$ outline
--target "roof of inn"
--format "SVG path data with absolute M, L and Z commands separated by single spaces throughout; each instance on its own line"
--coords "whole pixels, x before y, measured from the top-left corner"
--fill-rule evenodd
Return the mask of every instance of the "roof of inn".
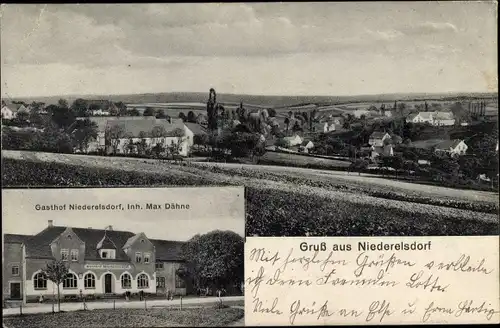
M 85 260 L 102 260 L 98 253 L 99 244 L 102 242 L 103 247 L 107 244 L 111 244 L 116 245 L 116 258 L 112 261 L 130 261 L 129 257 L 125 253 L 122 248 L 129 240 L 138 235 L 132 232 L 124 231 L 84 228 L 71 228 L 74 233 L 85 243 Z M 24 243 L 26 247 L 26 258 L 32 258 L 53 259 L 50 243 L 58 237 L 68 228 L 64 226 L 53 226 L 46 228 L 39 233 L 34 235 L 4 234 L 4 243 Z M 150 239 L 155 247 L 156 255 L 157 260 L 166 261 L 182 261 L 181 248 L 185 242 Z

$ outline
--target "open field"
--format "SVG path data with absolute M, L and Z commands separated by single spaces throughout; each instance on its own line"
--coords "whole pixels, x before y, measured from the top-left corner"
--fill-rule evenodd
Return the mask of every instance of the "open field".
M 290 165 L 302 167 L 312 167 L 316 166 L 336 168 L 342 168 L 349 167 L 352 163 L 349 161 L 345 161 L 330 159 L 320 158 L 309 156 L 295 154 L 291 153 L 271 152 L 267 152 L 259 159 L 259 163 L 273 165 L 281 165 L 283 166 Z
M 80 311 L 43 314 L 33 314 L 20 316 L 4 317 L 3 320 L 6 327 L 13 328 L 31 328 L 38 327 L 42 328 L 63 327 L 145 327 L 170 327 L 183 326 L 188 327 L 209 326 L 218 327 L 230 325 L 244 317 L 244 310 L 240 308 L 227 308 L 217 309 L 213 307 L 199 307 L 197 308 L 186 308 L 181 311 L 177 308 L 128 309 L 102 310 Z
M 296 168 L 253 165 L 200 163 L 183 166 L 153 160 L 13 151 L 2 151 L 3 161 L 2 180 L 4 186 L 45 186 L 70 187 L 93 186 L 98 187 L 113 186 L 246 185 L 246 199 L 247 215 L 246 230 L 248 235 L 275 236 L 292 235 L 328 235 L 333 236 L 358 235 L 479 235 L 498 234 L 498 214 L 484 211 L 479 208 L 472 210 L 412 201 L 412 197 L 423 198 L 466 204 L 484 204 L 485 208 L 498 207 L 498 195 L 494 193 L 461 190 L 414 184 L 384 179 L 371 175 L 349 175 L 345 172 L 336 172 Z M 371 191 L 389 191 L 399 196 L 398 200 L 374 196 Z M 239 172 L 242 167 L 254 174 Z

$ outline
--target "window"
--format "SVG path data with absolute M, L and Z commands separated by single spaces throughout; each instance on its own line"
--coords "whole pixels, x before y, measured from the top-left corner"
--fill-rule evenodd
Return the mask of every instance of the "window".
M 144 253 L 144 264 L 149 264 L 150 262 L 150 253 Z
M 75 289 L 78 287 L 77 284 L 78 281 L 76 275 L 75 275 L 72 273 L 68 273 L 65 278 L 63 282 L 63 288 L 70 289 Z
M 19 274 L 19 265 L 13 265 L 11 269 L 11 272 L 13 276 L 18 276 Z
M 155 268 L 158 269 L 163 269 L 164 267 L 163 263 L 159 262 L 158 261 L 155 265 Z
M 47 280 L 45 274 L 41 272 L 40 272 L 36 274 L 33 279 L 34 289 L 37 290 L 43 290 L 47 289 Z
M 131 288 L 131 277 L 128 273 L 124 273 L 121 277 L 121 283 L 122 289 L 127 289 Z
M 142 254 L 140 252 L 136 252 L 135 256 L 136 262 L 137 263 L 141 263 L 142 259 Z
M 71 261 L 76 261 L 74 262 L 78 261 L 78 257 L 79 251 L 76 249 L 72 249 L 71 252 Z
M 183 279 L 176 274 L 175 277 L 175 288 L 186 288 L 185 283 L 184 279 Z
M 91 273 L 87 273 L 84 278 L 84 285 L 85 289 L 94 289 L 95 287 L 95 275 Z
M 99 251 L 100 253 L 101 258 L 106 259 L 115 259 L 115 250 L 111 249 L 102 249 Z
M 149 280 L 146 274 L 140 274 L 137 279 L 137 284 L 139 289 L 142 289 L 149 288 Z
M 165 277 L 157 277 L 156 280 L 156 287 L 159 288 L 164 288 L 165 286 Z
M 69 252 L 68 249 L 61 249 L 61 260 L 64 261 L 68 261 L 68 256 Z

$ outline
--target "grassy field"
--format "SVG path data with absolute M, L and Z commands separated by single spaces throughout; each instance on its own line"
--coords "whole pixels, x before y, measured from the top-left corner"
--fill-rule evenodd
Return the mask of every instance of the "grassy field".
M 5 325 L 10 328 L 32 328 L 73 327 L 77 328 L 92 327 L 174 327 L 179 326 L 192 327 L 203 326 L 216 327 L 227 326 L 244 317 L 244 311 L 239 308 L 228 308 L 218 309 L 206 307 L 190 308 L 181 310 L 177 309 L 161 308 L 147 309 L 129 309 L 101 310 L 66 312 L 45 314 L 37 314 L 7 317 L 2 318 Z
M 287 166 L 306 167 L 338 168 L 345 168 L 350 166 L 352 162 L 346 161 L 336 160 L 330 159 L 320 158 L 289 153 L 267 152 L 259 159 L 259 163 L 263 164 Z
M 450 206 L 436 201 L 471 204 L 481 202 L 498 208 L 498 196 L 492 193 L 452 190 L 451 196 L 447 195 L 446 188 L 418 185 L 366 176 L 341 175 L 323 171 L 286 167 L 248 166 L 250 171 L 224 168 L 223 165 L 197 164 L 190 166 L 175 165 L 151 160 L 24 152 L 4 152 L 2 179 L 3 186 L 17 187 L 21 186 L 72 187 L 92 186 L 96 187 L 111 186 L 145 186 L 200 185 L 242 185 L 246 187 L 246 230 L 248 235 L 274 236 L 299 236 L 307 234 L 321 236 L 440 235 L 483 235 L 498 234 L 498 214 L 476 208 L 472 209 Z M 394 195 L 379 195 L 371 193 L 378 190 L 389 191 Z M 424 203 L 417 200 L 433 198 L 434 203 Z

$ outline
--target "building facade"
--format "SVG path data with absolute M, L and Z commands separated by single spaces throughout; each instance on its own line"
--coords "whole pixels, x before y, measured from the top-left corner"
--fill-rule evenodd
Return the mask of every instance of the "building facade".
M 174 294 L 186 295 L 189 291 L 188 285 L 176 272 L 185 265 L 180 253 L 183 242 L 151 240 L 143 233 L 135 233 L 124 231 L 114 231 L 111 226 L 101 230 L 54 226 L 50 220 L 48 227 L 36 235 L 4 235 L 4 250 L 3 295 L 4 299 L 21 299 L 27 302 L 37 301 L 42 295 L 44 299 L 52 299 L 57 297 L 57 286 L 45 277 L 42 271 L 52 261 L 59 260 L 67 265 L 69 272 L 60 286 L 60 298 L 76 297 L 80 295 L 98 297 L 108 296 L 113 297 L 123 297 L 126 292 L 133 294 L 142 292 L 149 294 L 162 294 L 168 290 Z

